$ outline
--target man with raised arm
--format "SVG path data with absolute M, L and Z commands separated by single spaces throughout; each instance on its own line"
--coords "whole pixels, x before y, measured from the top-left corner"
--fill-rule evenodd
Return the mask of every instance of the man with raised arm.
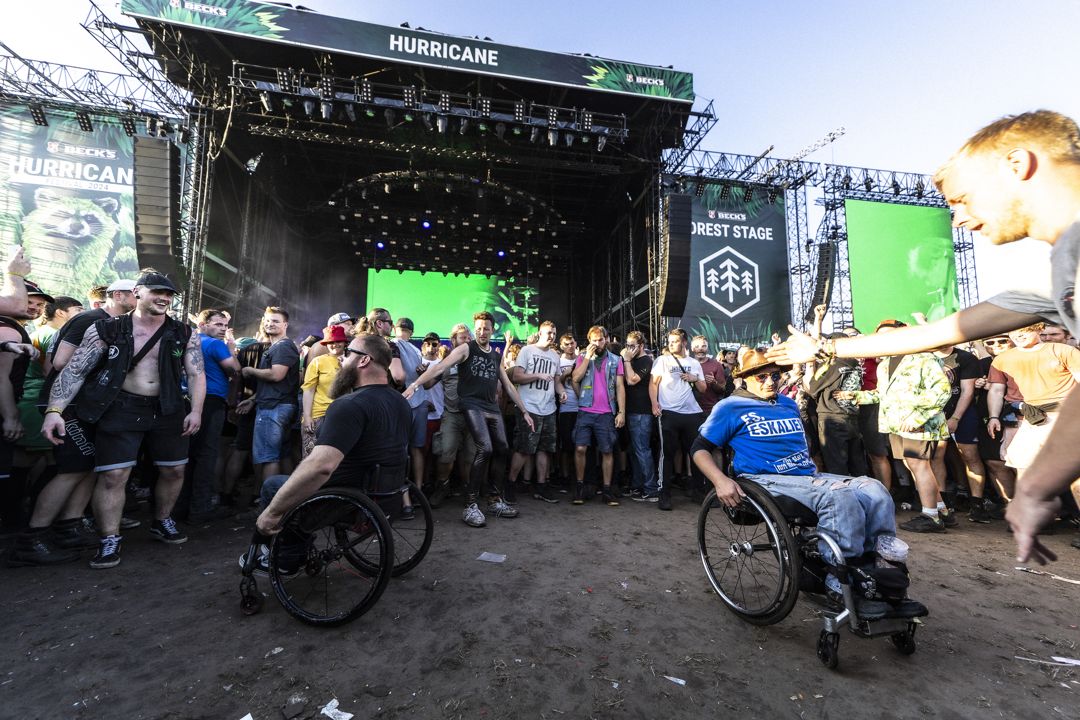
M 82 421 L 97 424 L 95 470 L 99 476 L 93 498 L 94 517 L 102 537 L 98 553 L 89 565 L 94 568 L 109 568 L 119 564 L 121 539 L 119 528 L 127 481 L 144 440 L 159 472 L 155 493 L 155 520 L 151 528 L 151 535 L 167 544 L 180 544 L 187 540 L 170 516 L 182 485 L 188 456 L 188 437 L 199 431 L 206 386 L 199 334 L 167 314 L 177 289 L 167 276 L 149 268 L 139 276 L 134 289 L 136 304 L 133 313 L 97 321 L 85 334 L 76 351 L 52 385 L 42 429 L 43 437 L 59 445 L 66 432 L 63 412 L 72 404 Z M 186 375 L 191 407 L 186 409 L 181 384 L 181 373 Z
M 494 459 L 496 467 L 493 474 L 501 479 L 503 466 L 509 450 L 502 416 L 496 401 L 496 390 L 500 382 L 507 394 L 524 415 L 524 421 L 530 432 L 536 431 L 533 420 L 503 368 L 499 353 L 490 344 L 494 319 L 490 312 L 482 311 L 474 314 L 474 331 L 476 339 L 453 349 L 441 363 L 430 367 L 405 389 L 403 395 L 407 400 L 421 387 L 439 377 L 451 367 L 458 366 L 458 393 L 459 405 L 467 428 L 476 448 L 470 472 L 463 521 L 473 527 L 481 527 L 486 524 L 486 519 L 476 501 L 482 486 L 489 496 L 488 512 L 498 517 L 513 518 L 518 516 L 518 510 L 504 501 L 490 480 L 489 470 Z
M 1074 299 L 1080 255 L 1080 128 L 1074 120 L 1056 112 L 1041 110 L 998 119 L 975 134 L 933 177 L 953 212 L 953 225 L 980 233 L 995 244 L 1003 244 L 1029 237 L 1052 245 L 1048 267 L 1049 286 L 1010 290 L 927 325 L 909 327 L 889 334 L 815 340 L 791 327 L 792 337 L 769 351 L 769 358 L 783 363 L 804 362 L 816 357 L 875 357 L 910 353 L 997 335 L 1045 320 L 1065 326 L 1075 337 L 1080 331 Z M 1032 557 L 1040 564 L 1057 557 L 1037 540 L 1038 532 L 1054 520 L 1060 508 L 1059 496 L 1080 474 L 1080 393 L 1072 393 L 1061 404 L 1058 424 L 1020 483 L 1006 514 L 1018 546 L 1019 562 Z

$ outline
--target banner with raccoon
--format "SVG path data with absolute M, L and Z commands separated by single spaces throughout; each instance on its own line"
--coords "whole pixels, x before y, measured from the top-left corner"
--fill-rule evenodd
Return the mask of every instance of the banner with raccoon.
M 762 187 L 708 183 L 691 198 L 690 251 L 690 269 L 685 310 L 679 323 L 691 336 L 704 335 L 714 350 L 717 345 L 761 344 L 768 341 L 773 333 L 785 335 L 790 318 L 790 287 L 787 250 L 785 207 L 783 193 L 769 193 Z
M 32 265 L 32 279 L 50 294 L 85 299 L 87 291 L 95 285 L 108 284 L 119 278 L 135 278 L 138 270 L 133 219 L 133 180 L 132 139 L 125 134 L 120 123 L 95 115 L 90 132 L 81 129 L 73 111 L 69 113 L 48 109 L 47 126 L 35 125 L 25 104 L 0 104 L 0 242 L 3 246 L 22 245 Z

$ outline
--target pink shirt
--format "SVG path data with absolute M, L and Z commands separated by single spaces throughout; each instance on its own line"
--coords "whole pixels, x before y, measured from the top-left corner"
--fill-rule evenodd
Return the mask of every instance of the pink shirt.
M 615 413 L 615 400 L 609 397 L 603 369 L 603 363 L 597 365 L 594 371 L 593 386 L 593 402 L 591 407 L 580 406 L 578 411 L 593 414 Z M 608 362 L 618 362 L 616 376 L 624 376 L 624 370 L 622 361 L 620 357 L 608 352 Z M 575 368 L 586 362 L 584 355 L 577 357 Z

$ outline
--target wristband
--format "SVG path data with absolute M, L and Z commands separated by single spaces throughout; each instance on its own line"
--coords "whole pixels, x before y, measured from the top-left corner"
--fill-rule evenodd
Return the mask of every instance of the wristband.
M 26 275 L 12 271 L 8 270 L 6 274 L 12 276 L 21 278 L 25 279 Z
M 54 406 L 46 408 L 45 413 L 46 415 L 51 413 L 62 414 L 64 410 L 61 408 Z
M 1000 417 L 998 416 L 992 416 L 987 418 L 989 419 L 987 420 L 1000 420 Z

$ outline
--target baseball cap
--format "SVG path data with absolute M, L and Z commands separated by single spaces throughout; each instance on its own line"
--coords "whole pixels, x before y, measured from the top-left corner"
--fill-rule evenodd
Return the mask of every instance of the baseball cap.
M 167 290 L 175 293 L 179 292 L 170 279 L 164 274 L 156 272 L 147 272 L 141 274 L 135 282 L 135 286 L 141 286 L 151 290 Z
M 55 299 L 46 293 L 34 282 L 28 279 L 24 279 L 26 290 L 28 296 L 39 296 L 44 298 L 49 303 L 55 303 Z
M 329 317 L 326 324 L 328 327 L 349 321 L 355 322 L 356 318 L 349 315 L 343 312 L 339 312 Z
M 406 317 L 401 317 L 396 321 L 395 327 L 399 327 L 410 331 L 410 332 L 414 331 L 414 324 L 412 320 Z
M 117 279 L 107 287 L 106 292 L 111 293 L 117 291 L 131 292 L 137 283 L 133 280 L 127 279 Z
M 440 338 L 438 334 L 433 332 L 430 332 L 424 336 L 423 341 L 425 343 L 430 341 L 435 342 L 439 342 Z

